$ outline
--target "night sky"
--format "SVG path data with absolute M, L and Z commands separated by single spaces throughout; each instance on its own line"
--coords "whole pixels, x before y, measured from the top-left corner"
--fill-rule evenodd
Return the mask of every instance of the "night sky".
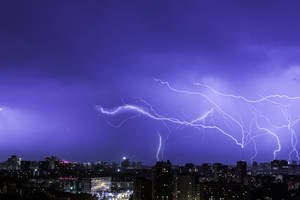
M 266 134 L 256 139 L 257 154 L 255 161 L 269 161 L 273 159 L 273 152 L 276 147 L 276 140 L 264 131 L 253 128 L 253 111 L 260 114 L 259 124 L 266 128 L 288 124 L 287 118 L 295 120 L 300 113 L 300 100 L 271 99 L 289 106 L 285 110 L 290 118 L 286 116 L 283 110 L 270 102 L 253 105 L 212 94 L 207 89 L 195 86 L 195 82 L 205 83 L 227 94 L 242 95 L 250 99 L 257 99 L 264 95 L 281 94 L 292 96 L 300 96 L 300 1 L 237 0 L 215 1 L 122 1 L 106 0 L 69 1 L 65 0 L 50 1 L 30 0 L 26 1 L 2 0 L 0 6 L 0 116 L 0 161 L 6 160 L 11 154 L 16 154 L 25 159 L 40 160 L 49 155 L 56 155 L 62 159 L 73 161 L 120 161 L 123 156 L 149 164 L 154 164 L 159 141 L 158 132 L 162 137 L 162 152 L 159 158 L 168 159 L 175 163 L 195 162 L 218 162 L 231 163 L 241 159 L 249 161 L 254 152 L 254 145 L 251 141 L 243 150 L 231 140 L 216 130 L 197 129 L 151 119 L 132 111 L 124 112 L 115 116 L 102 115 L 96 108 L 97 105 L 111 110 L 123 104 L 137 105 L 149 110 L 151 105 L 159 115 L 192 121 L 214 107 L 198 95 L 178 94 L 153 79 L 157 78 L 167 82 L 177 89 L 203 92 L 211 97 L 227 112 L 233 115 L 247 130 L 252 129 L 252 134 Z M 217 111 L 205 123 L 220 126 L 241 141 L 240 130 L 236 125 L 223 117 Z M 284 128 L 275 132 L 281 142 L 282 149 L 278 154 L 278 159 L 288 159 L 288 155 L 291 150 L 290 131 Z M 300 134 L 300 126 L 295 125 L 294 130 Z M 121 127 L 113 127 L 128 119 Z M 296 159 L 295 151 L 291 159 Z

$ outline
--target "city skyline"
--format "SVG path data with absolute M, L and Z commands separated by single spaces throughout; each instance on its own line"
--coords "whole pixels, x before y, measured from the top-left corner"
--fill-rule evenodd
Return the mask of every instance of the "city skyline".
M 13 199 L 29 199 L 59 199 L 63 198 L 68 199 L 107 200 L 149 200 L 158 199 L 162 200 L 167 199 L 182 200 L 239 199 L 299 199 L 299 187 L 300 163 L 294 162 L 290 164 L 285 160 L 275 160 L 265 163 L 254 163 L 249 165 L 244 161 L 238 161 L 233 165 L 228 165 L 220 163 L 204 163 L 200 165 L 196 165 L 192 163 L 187 163 L 183 165 L 175 165 L 169 161 L 159 161 L 154 165 L 150 166 L 146 166 L 139 162 L 132 162 L 125 157 L 123 158 L 121 163 L 109 163 L 105 162 L 85 163 L 72 162 L 64 161 L 54 156 L 47 157 L 41 161 L 33 161 L 23 160 L 15 155 L 13 155 L 4 162 L 0 162 L 0 197 L 8 200 Z
M 0 2 L 0 12 L 4 15 L 0 19 L 0 104 L 0 162 L 13 154 L 23 157 L 27 160 L 40 160 L 49 155 L 56 155 L 64 160 L 84 162 L 106 161 L 115 162 L 125 157 L 151 165 L 160 160 L 171 160 L 174 164 L 195 163 L 234 163 L 238 160 L 268 162 L 275 159 L 293 161 L 299 161 L 300 137 L 300 56 L 299 2 L 267 1 L 192 1 L 188 2 L 160 1 L 143 2 L 139 1 L 93 1 L 87 3 L 62 1 L 49 2 L 33 1 L 29 2 L 4 1 Z

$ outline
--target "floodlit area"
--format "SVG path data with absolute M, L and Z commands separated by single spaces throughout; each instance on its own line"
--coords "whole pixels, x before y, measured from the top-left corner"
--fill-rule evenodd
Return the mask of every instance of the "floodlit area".
M 109 177 L 102 177 L 100 178 L 92 178 L 91 183 L 91 192 L 93 193 L 97 193 L 101 192 L 110 191 L 111 187 L 111 178 Z
M 114 192 L 116 193 L 110 192 L 104 192 L 100 194 L 99 192 L 98 194 L 99 200 L 105 200 L 103 199 L 108 200 L 129 200 L 130 196 L 134 193 L 133 192 L 132 190 L 129 190 L 125 192 Z

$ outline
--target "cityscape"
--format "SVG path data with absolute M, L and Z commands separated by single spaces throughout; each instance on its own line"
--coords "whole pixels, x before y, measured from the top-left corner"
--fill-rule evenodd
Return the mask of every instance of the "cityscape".
M 127 0 L 20 0 L 0 0 L 0 200 L 300 200 L 300 14 L 300 0 Z
M 234 165 L 225 165 L 221 163 L 204 163 L 200 165 L 195 165 L 191 163 L 187 163 L 184 165 L 175 165 L 168 161 L 159 161 L 153 166 L 144 166 L 142 162 L 130 161 L 129 158 L 123 157 L 119 163 L 98 162 L 90 163 L 91 162 L 83 163 L 64 161 L 54 156 L 48 157 L 41 161 L 26 161 L 15 155 L 13 155 L 0 165 L 0 199 L 40 199 L 47 200 L 53 199 L 68 200 L 72 199 L 93 200 L 164 200 L 168 199 L 177 200 L 210 200 L 233 199 L 300 199 L 300 163 L 295 161 L 289 163 L 285 160 L 274 160 L 270 162 L 259 163 L 254 162 L 249 165 L 246 161 L 239 161 Z

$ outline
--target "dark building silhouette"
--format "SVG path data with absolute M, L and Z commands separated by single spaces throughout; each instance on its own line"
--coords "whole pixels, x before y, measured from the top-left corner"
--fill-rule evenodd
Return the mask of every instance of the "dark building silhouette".
M 152 181 L 150 179 L 144 178 L 136 178 L 134 182 L 134 187 L 133 200 L 152 200 Z
M 300 166 L 298 162 L 289 163 L 284 160 L 275 160 L 265 163 L 254 163 L 248 167 L 246 161 L 241 161 L 237 162 L 236 166 L 225 165 L 220 163 L 208 164 L 203 164 L 199 166 L 189 163 L 183 166 L 172 166 L 170 162 L 157 162 L 154 167 L 142 165 L 137 162 L 130 163 L 127 158 L 123 159 L 122 168 L 115 164 L 110 164 L 106 162 L 84 163 L 62 161 L 55 157 L 48 157 L 43 161 L 24 161 L 16 156 L 12 156 L 7 161 L 0 163 L 0 199 L 27 199 L 39 194 L 46 195 L 34 199 L 45 199 L 47 195 L 50 199 L 61 198 L 60 194 L 67 195 L 79 195 L 77 199 L 81 199 L 80 195 L 85 194 L 93 198 L 94 193 L 98 193 L 96 199 L 108 199 L 113 198 L 117 199 L 144 200 L 206 200 L 237 199 L 241 200 L 254 199 L 300 199 L 300 175 L 299 177 Z
M 243 185 L 236 183 L 227 183 L 227 184 L 216 182 L 205 182 L 207 183 L 200 184 L 200 192 L 201 192 L 200 196 L 200 200 L 204 199 L 205 200 L 231 200 L 235 199 L 242 200 L 248 200 L 248 195 Z
M 128 169 L 130 166 L 130 162 L 128 158 L 124 157 L 123 158 L 121 163 L 121 167 L 124 169 Z
M 13 155 L 6 161 L 6 165 L 7 169 L 12 170 L 19 170 L 21 165 L 21 158 L 19 158 L 15 155 Z
M 152 176 L 152 199 L 155 200 L 173 200 L 174 198 L 174 175 L 172 170 L 172 166 L 169 160 L 166 162 L 162 161 L 161 162 L 157 162 L 155 166 L 153 167 Z
M 237 164 L 236 168 L 238 180 L 238 182 L 242 184 L 246 184 L 247 172 L 247 162 L 243 161 L 238 161 Z
M 197 180 L 197 176 L 189 174 L 180 174 L 182 175 L 177 175 L 175 181 L 176 179 L 176 187 L 175 185 L 176 191 L 176 200 L 196 200 L 200 199 L 200 192 L 199 183 Z
M 198 170 L 195 166 L 195 165 L 191 163 L 187 163 L 187 164 L 184 165 L 186 166 L 180 166 L 178 169 L 178 173 L 181 174 L 198 174 Z
M 287 175 L 288 173 L 289 168 L 288 161 L 284 160 L 273 160 L 271 163 L 271 171 L 273 175 Z
M 225 183 L 227 181 L 228 171 L 228 166 L 224 165 L 220 163 L 216 163 L 212 165 L 214 176 L 214 180 L 220 182 Z

